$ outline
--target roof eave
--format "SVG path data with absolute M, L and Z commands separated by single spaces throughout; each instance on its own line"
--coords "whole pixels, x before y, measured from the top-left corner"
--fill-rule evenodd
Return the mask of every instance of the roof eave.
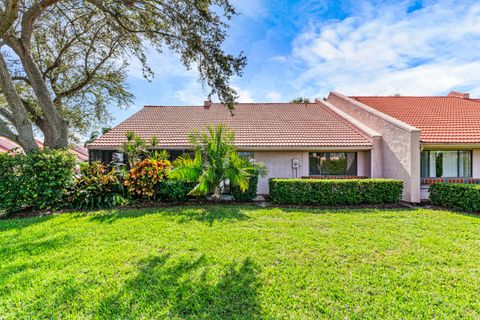
M 345 146 L 334 145 L 330 146 L 237 146 L 237 151 L 324 151 L 356 151 L 371 150 L 373 145 L 359 145 Z M 89 145 L 88 148 L 90 150 L 100 150 L 113 151 L 120 150 L 122 146 L 111 145 L 107 146 Z M 190 146 L 160 146 L 154 149 L 161 150 L 187 150 L 193 148 Z
M 422 149 L 447 149 L 451 150 L 460 149 L 480 149 L 480 141 L 476 142 L 429 142 L 421 141 L 421 145 Z

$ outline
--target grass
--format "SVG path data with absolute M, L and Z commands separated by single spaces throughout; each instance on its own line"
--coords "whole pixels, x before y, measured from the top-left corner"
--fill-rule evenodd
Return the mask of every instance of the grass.
M 206 206 L 65 214 L 54 216 L 0 221 L 0 319 L 52 318 L 57 319 L 163 319 L 235 319 L 404 318 L 480 318 L 480 218 L 473 216 L 422 209 L 316 211 L 312 210 L 245 207 L 222 207 Z

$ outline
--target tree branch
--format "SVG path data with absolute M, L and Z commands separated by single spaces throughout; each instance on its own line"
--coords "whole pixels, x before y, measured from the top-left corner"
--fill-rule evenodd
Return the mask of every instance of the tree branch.
M 35 142 L 33 132 L 32 125 L 27 112 L 24 107 L 22 100 L 17 91 L 8 71 L 7 64 L 1 52 L 0 53 L 0 88 L 6 100 L 12 111 L 11 113 L 5 113 L 6 109 L 2 111 L 3 115 L 16 129 L 18 134 L 16 135 L 12 132 L 4 122 L 0 124 L 2 125 L 1 129 L 1 133 L 10 139 L 14 139 L 18 143 L 27 151 L 34 150 L 38 148 Z
M 29 79 L 25 77 L 21 76 L 14 76 L 10 78 L 15 81 L 22 81 L 26 84 L 30 86 L 31 86 L 31 83 Z
M 161 36 L 169 38 L 173 38 L 182 41 L 186 41 L 178 36 L 174 34 L 163 32 L 158 30 L 148 29 L 134 29 L 125 25 L 125 23 L 120 20 L 119 15 L 109 9 L 100 2 L 102 1 L 94 0 L 87 0 L 103 12 L 107 14 L 116 21 L 119 27 L 128 32 L 135 33 L 154 33 Z M 130 1 L 124 0 L 123 3 L 125 4 Z M 129 6 L 131 5 L 126 5 Z
M 117 47 L 118 42 L 113 44 L 110 49 L 107 55 L 102 59 L 100 61 L 92 70 L 88 70 L 87 61 L 85 61 L 85 78 L 84 78 L 69 89 L 62 92 L 58 93 L 54 100 L 57 103 L 63 98 L 71 96 L 82 90 L 86 86 L 87 86 L 96 74 L 99 69 L 112 57 Z M 85 59 L 88 60 L 88 54 Z
M 11 140 L 15 142 L 18 142 L 18 135 L 17 135 L 11 130 L 7 124 L 7 123 L 0 119 L 0 136 L 6 137 L 6 138 Z
M 42 0 L 31 6 L 23 15 L 21 26 L 21 39 L 24 44 L 29 44 L 33 30 L 33 26 L 38 17 L 49 7 L 61 1 L 62 0 Z
M 3 108 L 0 108 L 0 116 L 2 116 L 9 121 L 9 122 L 14 123 L 14 115 L 10 112 L 7 110 Z
M 10 29 L 17 18 L 18 18 L 20 5 L 20 0 L 6 0 L 5 9 L 5 11 L 0 10 L 0 38 L 4 34 Z

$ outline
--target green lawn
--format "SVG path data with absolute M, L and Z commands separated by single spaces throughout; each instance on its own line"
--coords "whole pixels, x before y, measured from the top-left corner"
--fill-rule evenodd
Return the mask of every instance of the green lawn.
M 480 318 L 480 218 L 447 212 L 409 209 L 383 210 L 348 210 L 332 211 L 246 207 L 207 206 L 141 210 L 67 214 L 45 217 L 0 221 L 0 319 L 53 318 L 154 319 L 230 319 L 234 318 L 297 319 L 342 318 Z

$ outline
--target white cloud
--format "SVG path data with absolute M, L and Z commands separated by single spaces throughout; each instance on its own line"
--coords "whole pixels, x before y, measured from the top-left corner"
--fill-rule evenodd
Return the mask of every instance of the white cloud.
M 175 99 L 185 105 L 201 105 L 206 97 L 208 95 L 204 91 L 200 82 L 201 81 L 196 81 L 192 80 L 185 85 L 182 89 L 176 91 L 174 95 Z
M 233 87 L 237 92 L 238 96 L 238 100 L 237 102 L 243 103 L 247 103 L 254 102 L 254 100 L 250 91 L 249 90 L 238 88 L 240 87 L 233 86 Z
M 345 19 L 324 24 L 311 23 L 292 43 L 291 61 L 295 61 L 291 67 L 300 70 L 300 76 L 292 83 L 297 89 L 321 96 L 326 94 L 331 90 L 338 90 L 347 94 L 358 95 L 375 95 L 399 93 L 403 95 L 428 95 L 443 94 L 453 89 L 469 90 L 479 95 L 478 85 L 480 66 L 480 53 L 478 49 L 480 41 L 480 3 L 473 1 L 456 2 L 452 1 L 441 1 L 407 14 L 408 2 L 393 6 L 363 6 L 362 15 L 352 16 Z
M 266 98 L 267 98 L 269 102 L 281 102 L 282 100 L 282 96 L 279 92 L 275 91 L 271 91 L 266 94 Z

